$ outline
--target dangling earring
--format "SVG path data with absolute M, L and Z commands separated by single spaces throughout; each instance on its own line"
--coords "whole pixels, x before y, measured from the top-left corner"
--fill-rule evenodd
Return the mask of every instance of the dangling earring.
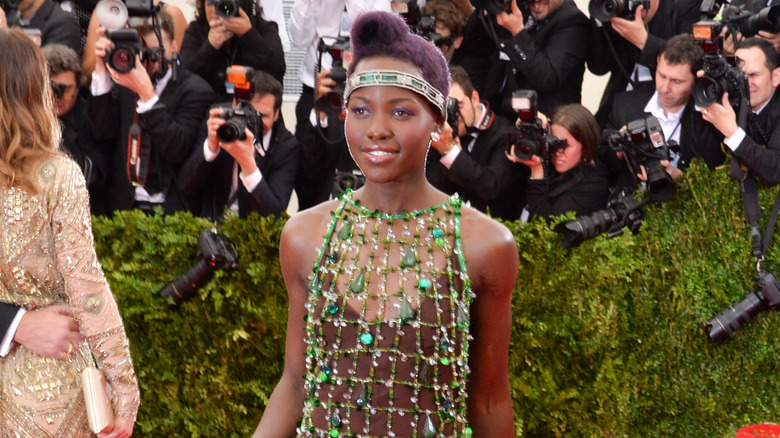
M 431 140 L 435 142 L 438 142 L 440 139 L 440 135 L 438 132 L 434 131 L 432 132 L 431 133 Z

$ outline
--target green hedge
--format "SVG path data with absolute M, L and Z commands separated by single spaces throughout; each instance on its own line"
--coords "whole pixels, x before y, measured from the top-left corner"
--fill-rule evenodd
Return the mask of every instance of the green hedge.
M 669 202 L 645 207 L 645 220 L 639 235 L 626 234 L 610 240 L 601 235 L 572 250 L 564 249 L 546 223 L 508 224 L 515 234 L 520 256 L 520 272 L 514 295 L 510 375 L 518 436 L 647 437 L 651 436 L 730 437 L 739 427 L 762 422 L 780 422 L 780 370 L 777 336 L 780 319 L 776 312 L 766 311 L 723 346 L 713 346 L 699 325 L 755 288 L 751 279 L 755 269 L 736 184 L 726 176 L 726 169 L 710 172 L 697 163 L 678 184 L 678 194 Z M 139 212 L 125 212 L 112 219 L 95 218 L 94 227 L 98 253 L 124 317 L 143 397 L 135 436 L 210 437 L 245 437 L 251 434 L 282 371 L 286 314 L 286 295 L 278 263 L 278 239 L 284 220 L 254 217 L 247 220 L 230 219 L 220 228 L 235 242 L 241 256 L 239 271 L 218 271 L 194 299 L 177 307 L 157 294 L 160 289 L 194 264 L 198 235 L 211 224 L 188 215 L 146 217 Z M 766 266 L 780 273 L 780 243 L 771 247 Z M 762 189 L 761 196 L 765 220 L 777 189 Z

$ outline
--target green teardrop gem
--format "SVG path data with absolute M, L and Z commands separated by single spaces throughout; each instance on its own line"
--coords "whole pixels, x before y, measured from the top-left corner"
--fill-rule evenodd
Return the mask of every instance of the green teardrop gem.
M 408 248 L 402 257 L 401 264 L 401 268 L 410 268 L 416 266 L 417 262 L 413 248 Z
M 368 346 L 372 345 L 374 338 L 372 334 L 368 333 L 364 333 L 360 335 L 360 339 L 362 343 Z
M 338 306 L 334 303 L 330 302 L 326 307 L 326 312 L 331 315 L 335 315 L 338 311 L 339 310 Z
M 330 420 L 331 425 L 336 428 L 340 427 L 341 425 L 341 419 L 338 413 L 334 413 Z
M 348 289 L 352 292 L 356 294 L 362 292 L 364 285 L 364 275 L 362 271 L 348 284 Z
M 426 278 L 421 278 L 418 283 L 418 289 L 422 290 L 426 290 L 430 287 L 431 281 Z
M 434 438 L 436 435 L 436 431 L 433 424 L 431 417 L 430 419 L 430 414 L 427 414 L 426 417 L 425 423 L 423 429 L 422 434 L 424 438 Z
M 350 221 L 346 220 L 343 224 L 341 228 L 337 231 L 337 235 L 339 239 L 344 240 L 346 240 L 352 237 L 353 225 Z
M 445 397 L 442 402 L 442 406 L 446 409 L 448 409 L 452 408 L 453 404 L 452 399 L 448 397 Z
M 457 311 L 457 315 L 456 320 L 459 327 L 460 328 L 464 328 L 463 326 L 469 325 L 468 324 L 468 319 L 465 312 L 462 307 L 462 305 L 459 305 Z
M 399 315 L 402 322 L 408 321 L 413 318 L 415 313 L 410 304 L 406 298 L 404 298 L 401 304 L 400 315 Z
M 428 362 L 424 362 L 420 374 L 420 378 L 422 382 L 427 382 L 428 378 L 429 366 Z
M 447 336 L 445 334 L 441 339 L 440 344 L 441 350 L 447 350 L 450 346 L 451 345 L 449 340 Z
M 355 400 L 358 407 L 362 409 L 367 407 L 369 402 L 367 389 L 364 383 L 361 383 L 358 391 L 358 395 Z

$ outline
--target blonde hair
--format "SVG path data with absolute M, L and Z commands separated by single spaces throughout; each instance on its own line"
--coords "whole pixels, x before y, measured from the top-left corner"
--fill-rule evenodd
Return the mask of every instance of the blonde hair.
M 59 152 L 60 136 L 60 127 L 54 111 L 50 80 L 44 57 L 35 43 L 21 29 L 0 29 L 0 120 L 0 187 L 16 187 L 33 194 L 37 194 L 37 171 L 42 163 L 54 155 L 63 155 Z

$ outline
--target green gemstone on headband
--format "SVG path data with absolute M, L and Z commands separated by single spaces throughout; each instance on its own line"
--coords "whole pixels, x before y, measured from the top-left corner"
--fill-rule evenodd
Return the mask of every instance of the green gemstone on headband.
M 407 89 L 421 95 L 434 104 L 442 115 L 446 115 L 445 108 L 445 96 L 437 89 L 421 77 L 402 72 L 389 70 L 374 70 L 354 74 L 347 78 L 344 95 L 344 101 L 347 102 L 351 93 L 355 90 L 359 88 L 371 86 L 394 86 Z
M 418 283 L 418 289 L 422 290 L 426 290 L 430 287 L 431 283 L 429 279 L 425 278 L 421 278 Z

